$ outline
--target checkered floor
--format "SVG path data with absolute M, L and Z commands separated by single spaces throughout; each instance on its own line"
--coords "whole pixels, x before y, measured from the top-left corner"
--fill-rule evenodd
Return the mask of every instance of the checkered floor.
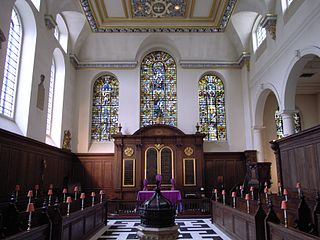
M 203 239 L 226 240 L 232 240 L 222 232 L 214 225 L 212 224 L 210 219 L 176 219 L 176 224 L 180 225 L 179 231 L 180 233 L 178 239 L 194 239 L 198 240 Z M 107 226 L 104 227 L 89 240 L 103 240 L 108 239 L 119 240 L 123 240 L 138 239 L 136 232 L 137 232 L 136 226 L 140 225 L 140 219 L 109 219 Z

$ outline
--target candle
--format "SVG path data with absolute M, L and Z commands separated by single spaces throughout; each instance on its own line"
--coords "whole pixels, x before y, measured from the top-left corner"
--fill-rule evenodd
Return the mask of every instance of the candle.
M 254 187 L 252 186 L 251 185 L 250 189 L 252 200 L 254 200 Z
M 233 206 L 234 209 L 236 206 L 236 192 L 232 192 Z
M 288 190 L 285 188 L 284 187 L 283 194 L 285 198 L 285 201 L 288 201 Z
M 282 187 L 281 182 L 278 182 L 278 196 L 282 196 Z
M 215 187 L 214 191 L 215 197 L 215 201 L 218 201 L 218 196 L 217 195 L 218 191 Z
M 93 192 L 91 193 L 92 201 L 92 206 L 94 206 L 95 196 L 96 195 L 95 192 Z
M 85 209 L 84 208 L 84 205 L 85 193 L 81 193 L 80 198 L 82 202 L 81 205 L 81 210 Z
M 28 222 L 28 226 L 27 231 L 30 231 L 31 230 L 31 226 L 32 212 L 33 212 L 35 211 L 34 206 L 34 204 L 32 203 L 28 203 L 26 211 L 27 212 L 29 213 Z
M 20 185 L 17 184 L 15 187 L 15 195 L 16 201 L 15 199 L 16 203 L 18 201 L 18 197 L 20 189 Z
M 225 190 L 222 190 L 223 201 L 223 205 L 225 205 Z
M 266 200 L 266 205 L 268 202 L 268 190 L 267 185 L 264 189 L 265 196 Z
M 67 207 L 67 216 L 71 215 L 70 214 L 70 205 L 72 201 L 72 198 L 69 196 L 68 195 L 66 202 L 68 204 Z
M 75 186 L 74 189 L 74 193 L 75 195 L 74 200 L 77 200 L 78 186 Z
M 99 193 L 100 195 L 100 203 L 102 203 L 103 199 L 104 191 L 102 190 L 101 189 Z
M 31 190 L 29 190 L 27 196 L 29 199 L 29 203 L 31 203 L 31 199 L 33 196 L 33 191 Z
M 285 226 L 286 228 L 288 227 L 288 223 L 287 210 L 286 212 L 287 208 L 287 201 L 283 200 L 281 203 L 281 208 L 284 212 L 284 220 Z
M 52 189 L 49 189 L 48 192 L 49 199 L 48 200 L 48 206 L 52 205 L 51 204 L 51 197 L 53 193 Z
M 249 215 L 250 211 L 250 202 L 249 204 L 250 199 L 250 195 L 248 194 L 246 194 L 245 197 L 247 208 L 247 212 Z
M 67 188 L 64 188 L 63 191 L 63 203 L 67 202 L 66 201 Z
M 240 192 L 241 196 L 239 197 L 243 198 L 243 192 L 244 186 L 242 185 L 240 185 Z
M 298 193 L 299 199 L 301 196 L 301 185 L 299 181 L 298 183 L 297 181 L 296 186 Z

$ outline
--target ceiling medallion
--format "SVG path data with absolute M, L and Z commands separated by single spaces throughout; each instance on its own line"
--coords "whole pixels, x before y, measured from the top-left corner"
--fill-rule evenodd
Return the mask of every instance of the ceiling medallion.
M 138 0 L 133 0 L 132 2 L 132 6 L 133 16 L 136 17 L 148 17 L 152 18 L 157 17 L 155 18 L 166 17 L 183 17 L 185 14 L 186 8 L 186 4 L 185 0 L 148 0 L 144 1 Z

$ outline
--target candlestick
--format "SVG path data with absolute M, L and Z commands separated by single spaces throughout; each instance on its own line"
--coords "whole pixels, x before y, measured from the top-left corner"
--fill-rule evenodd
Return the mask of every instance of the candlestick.
M 244 189 L 243 185 L 240 185 L 240 194 L 241 196 L 239 197 L 243 198 L 243 187 Z
M 266 205 L 268 202 L 268 190 L 267 185 L 264 189 L 265 196 L 266 200 Z
M 18 197 L 20 189 L 20 185 L 17 184 L 15 187 L 15 201 L 17 202 L 18 201 Z
M 30 231 L 31 229 L 32 211 L 33 213 L 35 209 L 34 208 L 34 204 L 32 203 L 28 203 L 26 211 L 27 212 L 29 213 L 28 220 L 28 226 L 27 231 Z
M 250 189 L 252 200 L 254 200 L 254 187 L 252 186 L 251 185 Z
M 85 209 L 84 208 L 84 205 L 85 193 L 81 193 L 80 198 L 82 202 L 81 205 L 81 210 Z
M 286 212 L 287 208 L 287 201 L 284 201 L 284 199 L 281 203 L 281 208 L 284 212 L 284 222 L 286 229 L 288 226 L 288 221 L 287 210 Z
M 284 187 L 283 194 L 285 198 L 285 201 L 288 201 L 288 190 L 285 188 Z
M 67 188 L 64 188 L 63 191 L 63 203 L 67 202 L 66 201 Z
M 27 203 L 31 203 L 31 200 L 33 196 L 33 191 L 31 190 L 29 190 L 27 196 L 29 198 L 29 202 Z
M 48 202 L 48 206 L 52 205 L 51 204 L 51 197 L 53 193 L 51 188 L 50 190 L 49 188 L 48 193 L 48 197 L 49 195 Z
M 94 206 L 95 196 L 95 192 L 93 192 L 91 193 L 92 201 L 92 206 Z
M 102 203 L 103 199 L 104 191 L 102 190 L 101 189 L 99 193 L 100 195 L 100 203 Z
M 233 206 L 234 209 L 236 206 L 236 192 L 232 192 Z
M 72 201 L 72 198 L 69 196 L 68 196 L 66 201 L 68 205 L 67 206 L 67 216 L 71 215 L 70 214 L 70 205 Z
M 78 186 L 75 186 L 74 189 L 74 196 L 75 194 L 74 200 L 77 200 Z
M 296 186 L 298 193 L 299 199 L 301 196 L 301 185 L 299 181 L 298 183 L 297 181 Z
M 250 199 L 250 195 L 248 194 L 246 194 L 245 197 L 247 208 L 247 212 L 249 215 L 250 211 L 250 205 L 249 201 Z
M 222 190 L 223 204 L 224 206 L 225 204 L 225 190 Z

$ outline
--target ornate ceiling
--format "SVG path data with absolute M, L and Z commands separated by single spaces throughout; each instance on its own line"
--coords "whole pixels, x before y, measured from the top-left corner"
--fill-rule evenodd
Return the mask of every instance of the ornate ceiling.
M 82 8 L 86 16 L 88 22 L 93 32 L 221 32 L 225 30 L 231 15 L 235 7 L 237 0 L 80 0 Z

